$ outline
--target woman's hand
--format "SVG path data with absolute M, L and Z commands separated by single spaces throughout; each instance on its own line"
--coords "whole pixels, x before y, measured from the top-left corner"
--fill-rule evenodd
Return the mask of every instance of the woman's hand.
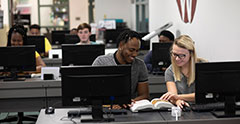
M 175 103 L 176 105 L 182 109 L 184 106 L 188 106 L 189 108 L 189 104 L 183 100 L 177 100 Z
M 180 99 L 177 94 L 171 93 L 172 92 L 168 92 L 164 94 L 160 97 L 161 100 L 170 101 L 168 100 L 172 101 L 176 101 Z

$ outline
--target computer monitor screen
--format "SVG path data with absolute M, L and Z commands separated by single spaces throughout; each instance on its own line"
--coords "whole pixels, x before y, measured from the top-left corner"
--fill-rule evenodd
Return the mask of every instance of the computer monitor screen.
M 80 39 L 78 35 L 69 34 L 65 34 L 65 38 L 64 42 L 61 43 L 64 44 L 75 44 L 80 42 Z M 91 41 L 96 42 L 96 38 L 94 37 L 97 35 L 93 34 L 92 35 L 91 34 L 89 38 L 90 40 Z
M 62 86 L 62 100 L 63 106 L 73 106 L 88 105 L 92 105 L 92 116 L 98 118 L 102 118 L 102 105 L 119 104 L 119 105 L 124 104 L 131 104 L 131 65 L 119 65 L 117 66 L 61 66 Z M 97 111 L 101 111 L 99 116 Z
M 100 55 L 104 55 L 105 53 L 105 45 L 101 44 L 91 45 L 77 45 L 63 44 L 62 47 L 62 64 L 63 66 L 74 65 L 92 65 L 93 61 Z
M 152 64 L 153 70 L 157 70 L 162 71 L 164 67 L 165 68 L 166 68 L 171 64 L 170 49 L 172 45 L 172 43 L 153 43 L 152 46 Z
M 117 38 L 120 34 L 120 33 L 124 31 L 124 29 L 115 29 L 117 30 L 113 29 L 109 29 L 105 31 L 104 34 L 105 43 L 107 48 L 116 48 L 117 46 Z
M 52 31 L 52 45 L 60 45 L 64 42 L 65 38 L 65 34 L 69 34 L 70 32 L 70 30 L 63 30 L 59 31 Z
M 90 40 L 91 41 L 96 42 L 96 35 L 95 34 L 91 34 L 89 38 Z
M 40 54 L 46 53 L 45 52 L 45 37 L 43 36 L 27 36 L 27 40 L 26 45 L 35 45 L 36 49 L 36 51 Z
M 196 70 L 195 89 L 196 87 L 195 94 L 195 98 L 196 104 L 202 104 L 216 102 L 224 102 L 225 105 L 224 112 L 220 113 L 214 113 L 217 117 L 238 116 L 240 115 L 240 114 L 235 113 L 235 102 L 240 100 L 240 62 L 211 62 L 207 63 L 197 63 L 196 66 Z
M 69 34 L 65 34 L 65 39 L 63 43 L 61 44 L 75 44 L 80 42 L 79 36 L 77 35 Z
M 0 59 L 1 57 L 0 65 L 1 71 L 5 72 L 9 72 L 11 73 L 9 77 L 6 77 L 5 81 L 6 80 L 18 80 L 18 76 L 17 73 L 25 71 L 35 71 L 36 69 L 35 49 L 35 46 L 19 46 L 17 47 L 0 47 Z
M 140 50 L 149 50 L 150 48 L 150 40 L 146 41 L 142 40 L 142 38 L 148 34 L 150 33 L 148 32 L 141 32 L 139 33 L 141 40 L 141 45 Z

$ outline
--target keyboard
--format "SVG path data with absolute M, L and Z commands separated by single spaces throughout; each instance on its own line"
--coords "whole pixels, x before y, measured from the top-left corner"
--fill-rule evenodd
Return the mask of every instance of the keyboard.
M 19 78 L 31 78 L 31 74 L 25 74 L 23 75 L 18 75 Z
M 31 75 L 30 74 L 26 74 L 24 75 L 19 75 L 16 77 L 21 78 L 31 78 Z M 0 79 L 10 78 L 12 77 L 6 76 L 0 76 Z
M 127 111 L 129 110 L 123 109 L 113 109 L 103 108 L 103 112 L 106 114 L 112 114 L 116 115 L 127 114 Z
M 137 111 L 140 112 L 156 112 L 154 111 L 160 112 L 164 112 L 171 111 L 171 108 L 166 108 L 156 109 L 146 108 L 148 109 L 144 109 Z
M 82 115 L 91 115 L 92 114 L 92 110 L 90 109 L 87 109 L 83 110 L 74 110 L 68 111 L 68 117 L 80 117 Z M 124 109 L 118 109 L 120 110 L 114 109 L 103 108 L 103 114 L 112 114 L 116 115 L 125 114 L 126 115 L 128 110 Z
M 215 111 L 220 111 L 224 110 L 224 103 L 222 102 L 218 102 L 216 103 L 201 104 L 195 104 L 191 105 L 191 109 L 194 111 L 202 112 L 205 111 L 212 111 L 217 110 Z
M 0 79 L 4 79 L 6 77 L 1 75 L 0 74 Z

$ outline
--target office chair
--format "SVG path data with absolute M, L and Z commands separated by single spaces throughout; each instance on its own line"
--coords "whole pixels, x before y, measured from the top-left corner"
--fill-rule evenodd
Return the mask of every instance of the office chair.
M 12 122 L 17 121 L 17 124 L 23 124 L 23 121 L 31 121 L 36 122 L 37 120 L 38 115 L 30 115 L 24 116 L 24 112 L 18 112 L 17 115 L 11 116 L 8 117 L 2 120 L 0 120 L 0 123 L 5 122 Z

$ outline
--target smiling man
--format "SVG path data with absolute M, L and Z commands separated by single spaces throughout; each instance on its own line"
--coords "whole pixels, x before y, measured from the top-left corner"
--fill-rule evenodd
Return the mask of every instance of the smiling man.
M 135 101 L 143 99 L 147 99 L 149 97 L 148 80 L 148 74 L 147 69 L 143 61 L 135 56 L 139 55 L 138 54 L 139 50 L 141 44 L 139 35 L 136 31 L 126 30 L 120 34 L 117 39 L 118 45 L 118 49 L 115 53 L 111 53 L 97 57 L 93 63 L 93 65 L 116 65 L 127 64 L 131 64 L 131 79 L 132 83 L 131 94 L 132 100 Z

